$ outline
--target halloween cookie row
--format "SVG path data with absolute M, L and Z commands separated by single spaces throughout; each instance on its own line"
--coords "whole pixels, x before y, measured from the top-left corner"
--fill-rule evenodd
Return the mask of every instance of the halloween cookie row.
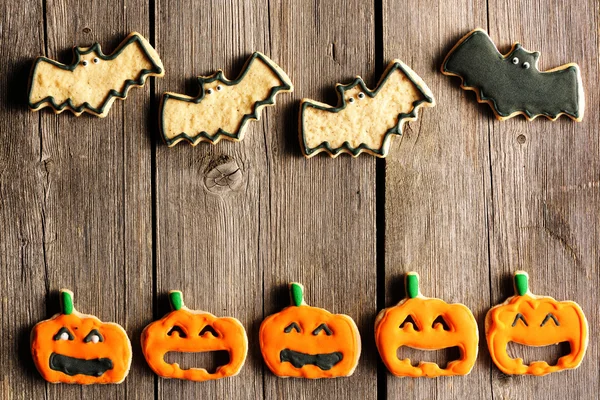
M 435 106 L 433 94 L 420 77 L 400 60 L 393 60 L 388 66 L 375 89 L 369 89 L 359 75 L 348 85 L 337 84 L 338 106 L 333 106 L 305 98 L 300 102 L 299 131 L 302 153 L 309 158 L 323 151 L 333 158 L 345 152 L 355 157 L 364 152 L 383 158 L 388 154 L 391 135 L 401 135 L 404 122 L 417 119 L 418 108 Z M 584 96 L 579 67 L 575 64 L 567 64 L 542 73 L 537 68 L 539 53 L 526 51 L 518 42 L 506 56 L 499 52 L 485 31 L 477 28 L 462 38 L 446 56 L 441 69 L 443 74 L 461 77 L 463 89 L 476 91 L 478 102 L 489 103 L 498 119 L 503 120 L 522 114 L 530 121 L 541 115 L 553 120 L 564 114 L 579 122 L 584 116 Z M 167 145 L 172 146 L 183 140 L 195 145 L 201 142 L 217 143 L 221 140 L 242 141 L 247 121 L 260 119 L 261 108 L 274 104 L 277 93 L 294 91 L 291 80 L 278 65 L 262 53 L 255 52 L 248 60 L 236 80 L 228 80 L 220 70 L 209 76 L 198 77 L 199 94 L 194 97 L 173 93 L 163 94 L 159 112 L 160 132 Z M 164 68 L 158 54 L 142 36 L 134 32 L 127 37 L 111 55 L 103 54 L 98 43 L 90 47 L 75 47 L 73 63 L 65 65 L 45 57 L 38 57 L 32 69 L 29 87 L 29 106 L 33 111 L 50 106 L 57 114 L 68 109 L 77 116 L 85 112 L 105 117 L 115 99 L 125 99 L 131 86 L 142 86 L 148 76 L 163 77 Z
M 468 374 L 474 366 L 478 351 L 478 327 L 472 312 L 462 304 L 449 304 L 440 299 L 424 297 L 419 291 L 419 274 L 411 272 L 405 276 L 406 298 L 395 306 L 382 310 L 375 320 L 375 340 L 381 359 L 392 374 L 407 377 L 436 377 Z M 500 305 L 494 307 L 486 314 L 485 329 L 488 346 L 492 360 L 503 373 L 541 375 L 578 367 L 584 357 L 588 340 L 588 325 L 581 308 L 573 302 L 533 295 L 529 290 L 527 272 L 517 271 L 514 277 L 515 294 Z M 290 283 L 291 306 L 266 318 L 261 324 L 259 333 L 260 347 L 265 363 L 274 374 L 281 377 L 314 378 L 350 377 L 357 366 L 361 351 L 361 342 L 358 329 L 351 317 L 307 305 L 304 300 L 304 288 L 300 283 Z M 181 291 L 171 291 L 169 297 L 172 311 L 161 319 L 151 323 L 142 332 L 141 345 L 144 356 L 151 369 L 160 377 L 202 381 L 234 376 L 243 368 L 248 348 L 247 335 L 241 323 L 236 318 L 215 316 L 207 312 L 188 309 L 184 304 Z M 46 381 L 85 384 L 122 382 L 128 373 L 132 354 L 131 344 L 124 329 L 115 323 L 104 323 L 94 316 L 79 313 L 73 307 L 73 292 L 62 289 L 60 295 L 62 312 L 34 326 L 31 335 L 31 350 L 36 367 Z M 542 346 L 566 342 L 570 344 L 570 353 L 560 358 L 555 366 L 541 361 L 524 364 L 522 359 L 513 359 L 506 353 L 509 341 L 532 346 Z M 227 351 L 230 360 L 212 373 L 202 368 L 183 369 L 176 363 L 166 362 L 165 355 L 169 352 L 193 352 Z M 427 350 L 437 350 L 457 346 L 460 350 L 460 359 L 450 362 L 444 369 L 432 362 L 421 362 L 416 366 L 408 359 L 400 359 L 396 351 L 404 346 Z

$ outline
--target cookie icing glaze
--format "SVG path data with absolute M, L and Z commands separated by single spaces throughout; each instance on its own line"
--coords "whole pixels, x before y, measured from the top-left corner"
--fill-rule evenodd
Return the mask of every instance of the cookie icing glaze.
M 510 297 L 502 304 L 494 307 L 488 311 L 485 322 L 487 343 L 492 360 L 500 370 L 506 374 L 521 375 L 526 374 L 539 376 L 562 370 L 577 368 L 583 360 L 588 342 L 588 324 L 582 310 L 578 304 L 571 301 L 558 301 L 550 297 L 542 296 L 537 296 L 531 293 L 528 286 L 528 274 L 524 271 L 517 271 L 514 276 L 515 296 Z M 507 354 L 507 345 L 511 342 L 532 346 L 546 346 L 568 341 L 570 348 L 570 353 L 561 357 L 555 365 L 550 365 L 544 361 L 536 361 L 526 365 L 521 358 L 514 359 Z
M 259 334 L 261 351 L 266 364 L 275 375 L 282 377 L 311 378 L 330 378 L 348 376 L 352 375 L 357 365 L 361 350 L 359 333 L 355 323 L 349 316 L 342 314 L 333 314 L 324 309 L 308 306 L 303 299 L 304 287 L 298 283 L 290 283 L 289 288 L 292 305 L 279 312 L 268 317 L 262 322 Z
M 60 294 L 62 312 L 47 320 L 42 321 L 35 325 L 31 333 L 31 350 L 35 365 L 44 379 L 52 383 L 72 383 L 76 384 L 119 383 L 123 381 L 129 372 L 132 352 L 130 342 L 124 329 L 119 324 L 102 322 L 94 316 L 79 313 L 75 309 L 73 303 L 73 293 L 66 289 L 61 289 Z
M 539 53 L 526 51 L 519 43 L 515 43 L 510 51 L 505 55 L 500 53 L 486 32 L 480 28 L 470 32 L 461 39 L 446 56 L 441 68 L 442 74 L 461 77 L 462 81 L 461 87 L 466 90 L 476 91 L 478 102 L 489 104 L 499 120 L 505 120 L 521 114 L 530 120 L 543 116 L 553 120 L 564 114 L 576 121 L 581 121 L 584 114 L 584 94 L 580 71 L 577 64 L 571 63 L 545 71 L 539 71 L 538 66 Z
M 244 327 L 237 319 L 230 317 L 217 317 L 207 312 L 191 310 L 184 305 L 182 291 L 170 291 L 169 296 L 172 311 L 159 320 L 152 322 L 142 332 L 141 343 L 143 354 L 148 364 L 155 373 L 164 378 L 174 378 L 195 381 L 204 381 L 218 379 L 237 375 L 245 363 L 248 348 L 247 337 Z M 170 352 L 182 353 L 203 352 L 213 351 L 226 351 L 229 355 L 229 363 L 220 366 L 212 373 L 203 368 L 182 369 L 177 363 L 169 363 L 165 361 L 165 355 Z
M 395 306 L 383 310 L 378 314 L 375 324 L 375 337 L 378 350 L 383 362 L 392 374 L 403 377 L 431 377 L 461 375 L 465 375 L 470 372 L 476 360 L 478 349 L 478 333 L 477 324 L 473 315 L 469 309 L 462 304 L 449 304 L 440 299 L 423 297 L 419 289 L 419 275 L 415 272 L 409 272 L 405 277 L 405 284 L 407 297 Z M 435 363 L 421 361 L 418 366 L 413 366 L 410 359 L 399 359 L 398 354 L 398 349 L 403 346 L 426 350 L 440 350 L 452 347 L 459 347 L 461 355 L 460 359 L 449 362 L 446 367 L 442 368 Z

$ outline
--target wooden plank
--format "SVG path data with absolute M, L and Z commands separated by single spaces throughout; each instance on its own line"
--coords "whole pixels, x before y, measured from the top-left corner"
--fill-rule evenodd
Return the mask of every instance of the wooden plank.
M 0 42 L 8 44 L 0 48 L 0 69 L 3 73 L 0 82 L 0 131 L 3 135 L 0 157 L 0 289 L 2 294 L 0 309 L 0 334 L 4 339 L 0 344 L 0 352 L 3 362 L 3 369 L 0 397 L 4 399 L 29 399 L 42 396 L 45 390 L 45 383 L 38 374 L 31 358 L 29 336 L 32 326 L 45 316 L 45 295 L 44 222 L 45 164 L 40 154 L 40 133 L 39 116 L 28 111 L 25 90 L 32 58 L 44 51 L 43 15 L 41 3 L 34 3 L 24 9 L 22 4 L 2 2 L 0 8 L 0 31 Z M 23 34 L 15 36 L 14 29 L 22 29 Z
M 386 162 L 385 219 L 385 257 L 386 307 L 395 304 L 404 297 L 403 274 L 414 269 L 421 274 L 421 290 L 425 296 L 438 297 L 450 303 L 461 302 L 472 310 L 480 326 L 480 351 L 475 367 L 467 377 L 448 377 L 433 379 L 400 379 L 388 373 L 387 386 L 388 399 L 400 397 L 438 399 L 474 398 L 481 399 L 490 398 L 490 363 L 482 333 L 484 316 L 489 306 L 489 290 L 486 207 L 489 195 L 489 176 L 487 115 L 473 101 L 473 96 L 459 89 L 459 81 L 440 74 L 440 66 L 447 52 L 462 35 L 478 26 L 486 26 L 486 2 L 457 0 L 407 9 L 403 2 L 383 1 L 383 43 L 384 65 L 392 59 L 400 58 L 418 73 L 432 90 L 437 102 L 436 107 L 422 110 L 419 120 L 406 125 L 403 138 L 394 141 Z M 444 352 L 435 356 L 414 350 L 403 354 L 428 361 L 444 362 L 454 358 Z
M 373 321 L 376 311 L 375 158 L 365 154 L 355 159 L 346 155 L 333 159 L 322 155 L 306 160 L 300 154 L 296 125 L 299 100 L 304 97 L 335 104 L 337 100 L 334 85 L 339 82 L 346 83 L 360 74 L 371 86 L 375 86 L 374 3 L 336 1 L 318 2 L 284 0 L 270 2 L 271 51 L 273 56 L 288 71 L 296 87 L 294 95 L 283 98 L 279 110 L 268 115 L 266 133 L 271 215 L 265 215 L 264 223 L 268 231 L 263 234 L 267 250 L 264 254 L 265 284 L 265 315 L 269 315 L 289 305 L 287 282 L 300 281 L 306 286 L 306 301 L 311 305 L 350 315 L 358 324 L 362 337 L 363 351 L 359 365 L 352 377 L 315 381 L 277 378 L 267 370 L 265 374 L 265 398 L 328 399 L 375 399 L 377 395 L 376 374 L 376 352 L 373 339 Z
M 169 309 L 165 295 L 172 289 L 181 289 L 190 308 L 204 310 L 219 316 L 232 316 L 238 318 L 247 330 L 250 346 L 246 364 L 238 376 L 199 384 L 175 379 L 158 381 L 158 399 L 222 398 L 254 399 L 262 397 L 262 362 L 258 346 L 258 327 L 262 318 L 263 254 L 267 251 L 264 247 L 269 211 L 269 182 L 264 136 L 268 134 L 265 122 L 249 122 L 243 142 L 235 143 L 223 141 L 214 146 L 203 142 L 194 148 L 183 142 L 170 149 L 161 142 L 156 149 L 157 269 L 158 315 L 163 316 Z M 233 1 L 208 7 L 206 2 L 189 1 L 173 6 L 171 2 L 159 0 L 156 4 L 156 35 L 159 41 L 167 74 L 157 85 L 157 97 L 166 91 L 196 95 L 198 91 L 196 77 L 222 69 L 230 80 L 238 76 L 246 59 L 256 50 L 269 55 L 268 6 L 266 1 Z M 241 170 L 242 180 L 221 191 L 207 182 L 224 163 L 234 163 Z M 189 366 L 210 367 L 215 361 L 203 357 L 185 360 Z
M 85 115 L 77 118 L 67 113 L 56 115 L 47 110 L 39 112 L 42 123 L 42 160 L 47 164 L 45 215 L 46 252 L 48 268 L 47 279 L 51 302 L 47 307 L 53 312 L 57 312 L 56 291 L 63 286 L 75 291 L 75 306 L 83 312 L 96 315 L 104 321 L 112 321 L 122 324 L 130 336 L 134 349 L 134 361 L 129 376 L 123 384 L 103 386 L 48 385 L 48 395 L 52 398 L 152 398 L 154 391 L 153 376 L 140 357 L 139 335 L 144 323 L 152 319 L 152 271 L 151 252 L 152 210 L 150 176 L 151 142 L 148 133 L 149 87 L 132 89 L 125 102 L 116 101 L 107 117 L 102 119 Z M 133 30 L 149 36 L 149 11 L 147 3 L 140 1 L 126 1 L 121 8 L 102 1 L 81 3 L 74 1 L 51 1 L 46 2 L 46 12 L 49 58 L 71 62 L 71 47 L 99 42 L 105 53 L 109 53 Z
M 512 293 L 510 277 L 516 269 L 529 270 L 531 288 L 534 293 L 551 296 L 559 300 L 574 300 L 582 306 L 590 324 L 590 344 L 586 357 L 578 370 L 558 373 L 539 378 L 527 377 L 508 378 L 493 368 L 493 390 L 495 398 L 519 398 L 542 399 L 549 390 L 554 398 L 596 398 L 599 390 L 600 380 L 598 369 L 599 347 L 596 338 L 600 323 L 596 311 L 599 305 L 597 291 L 600 282 L 598 266 L 600 189 L 599 131 L 598 58 L 598 3 L 594 0 L 579 2 L 576 7 L 559 1 L 537 1 L 523 0 L 511 2 L 489 0 L 490 35 L 503 53 L 507 52 L 515 41 L 521 42 L 529 51 L 540 51 L 539 70 L 545 70 L 570 62 L 577 62 L 581 68 L 585 91 L 587 112 L 580 124 L 563 117 L 554 122 L 543 119 L 528 123 L 521 117 L 502 122 L 490 122 L 493 200 L 490 204 L 490 236 L 493 303 L 501 302 Z M 530 358 L 533 354 L 547 361 L 554 360 L 559 353 L 550 347 L 540 351 L 522 350 L 512 355 Z M 513 24 L 517 15 L 519 24 Z

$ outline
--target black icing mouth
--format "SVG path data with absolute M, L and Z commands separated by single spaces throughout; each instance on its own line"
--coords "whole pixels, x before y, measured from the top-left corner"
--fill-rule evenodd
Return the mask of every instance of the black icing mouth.
M 87 360 L 61 355 L 56 353 L 52 353 L 49 360 L 49 365 L 52 370 L 58 371 L 70 376 L 78 375 L 78 374 L 98 377 L 108 370 L 113 369 L 113 362 L 108 358 L 100 358 Z
M 289 349 L 285 349 L 280 352 L 280 362 L 289 362 L 296 368 L 301 368 L 306 365 L 314 365 L 318 367 L 322 370 L 329 370 L 343 359 L 343 355 L 341 352 L 337 352 L 313 355 L 295 351 Z

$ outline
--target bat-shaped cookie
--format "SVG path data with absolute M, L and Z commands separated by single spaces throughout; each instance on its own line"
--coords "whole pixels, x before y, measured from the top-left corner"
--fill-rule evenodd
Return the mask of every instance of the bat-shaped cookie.
M 574 120 L 579 121 L 584 117 L 584 95 L 579 67 L 572 63 L 542 72 L 537 69 L 539 53 L 526 51 L 520 44 L 515 43 L 508 54 L 502 56 L 486 32 L 480 29 L 475 29 L 462 38 L 446 56 L 441 69 L 443 74 L 460 77 L 462 81 L 461 88 L 475 91 L 479 102 L 489 104 L 500 121 L 522 114 L 530 121 L 541 115 L 553 120 L 564 114 Z
M 263 107 L 274 104 L 277 93 L 294 91 L 290 79 L 282 69 L 264 54 L 256 51 L 247 61 L 237 79 L 231 81 L 225 78 L 221 69 L 209 76 L 197 77 L 201 92 L 195 97 L 172 93 L 165 93 L 162 98 L 160 114 L 160 131 L 165 142 L 170 148 L 182 140 L 186 140 L 194 146 L 200 142 L 206 141 L 215 144 L 222 139 L 233 141 L 242 141 L 246 123 L 250 120 L 258 120 Z
M 364 152 L 380 157 L 385 157 L 389 151 L 391 135 L 402 135 L 402 126 L 405 121 L 416 120 L 419 107 L 435 106 L 435 101 L 430 90 L 420 77 L 400 60 L 394 60 L 388 66 L 378 84 L 376 89 L 370 90 L 359 75 L 348 85 L 336 85 L 339 101 L 336 107 L 308 99 L 301 100 L 299 119 L 299 133 L 302 151 L 307 158 L 324 151 L 334 158 L 342 153 L 348 153 L 355 157 Z
M 31 71 L 29 87 L 29 107 L 35 111 L 45 107 L 51 107 L 56 114 L 68 109 L 78 116 L 85 112 L 104 118 L 108 113 L 115 99 L 125 99 L 130 88 L 134 86 L 143 86 L 148 76 L 164 76 L 164 68 L 157 53 L 140 33 L 132 32 L 111 55 L 104 55 L 98 43 L 90 47 L 73 47 L 74 60 L 69 66 L 44 57 L 37 58 Z

